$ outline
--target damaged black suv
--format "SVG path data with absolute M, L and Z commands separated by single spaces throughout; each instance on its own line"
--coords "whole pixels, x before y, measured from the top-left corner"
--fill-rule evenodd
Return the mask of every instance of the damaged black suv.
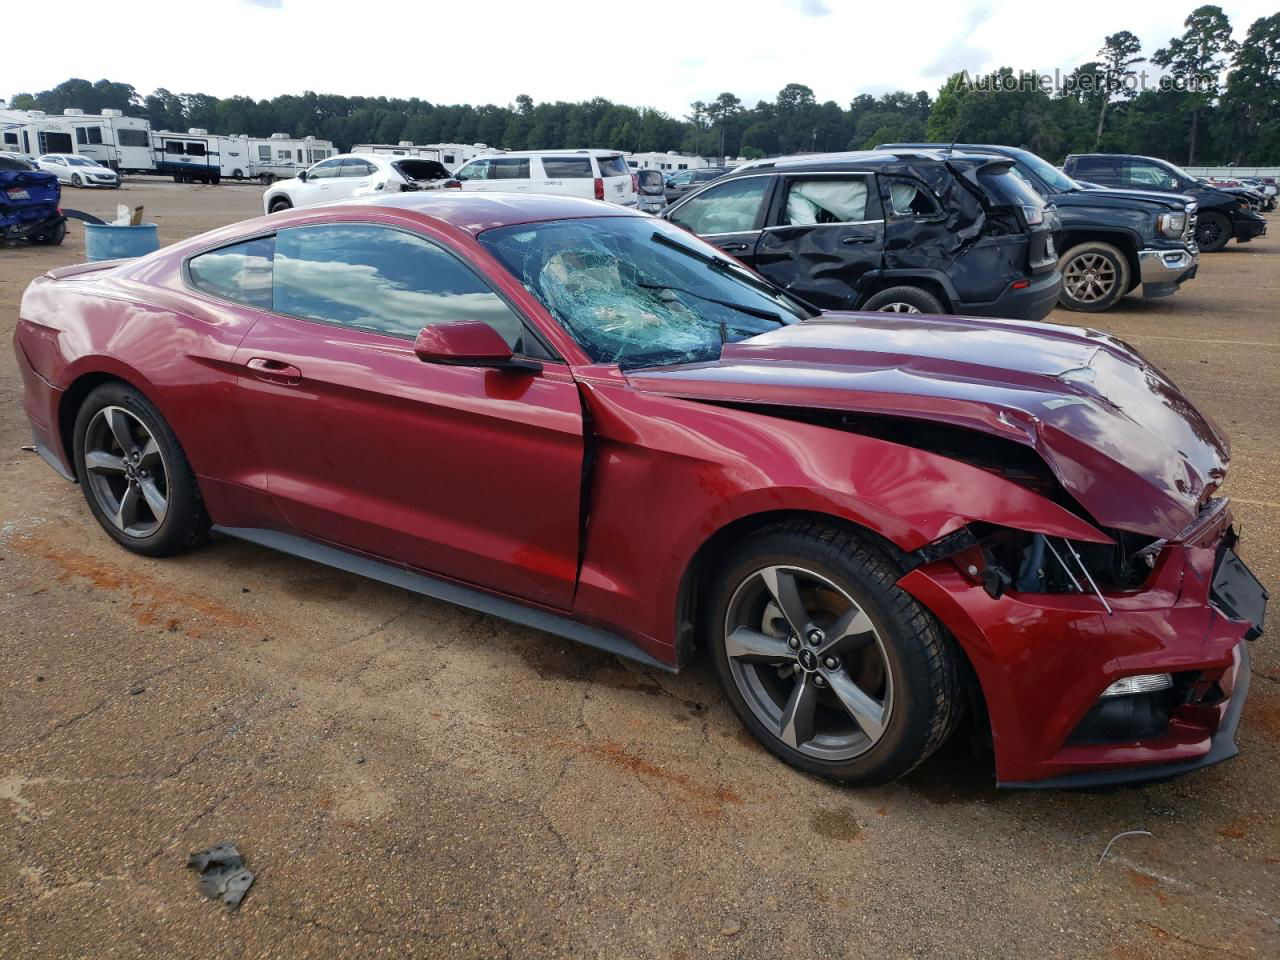
M 1059 225 L 1055 211 L 1011 171 L 1010 158 L 944 151 L 877 151 L 787 158 L 750 163 L 673 204 L 661 215 L 741 260 L 778 285 L 823 309 L 948 314 L 1039 320 L 1047 316 L 1057 302 L 1062 283 L 1054 237 Z

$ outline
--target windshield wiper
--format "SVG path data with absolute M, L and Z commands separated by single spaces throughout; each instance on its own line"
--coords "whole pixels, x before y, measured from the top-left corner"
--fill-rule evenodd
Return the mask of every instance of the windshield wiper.
M 778 313 L 729 301 L 699 293 L 689 289 L 662 283 L 649 283 L 633 281 L 639 288 L 655 290 L 666 290 L 687 295 L 737 311 L 750 316 L 774 322 L 781 326 L 786 325 L 786 321 Z
M 789 291 L 776 287 L 757 277 L 745 268 L 719 259 L 713 256 L 703 253 L 665 235 L 659 231 L 654 231 L 651 237 L 653 241 L 679 252 L 706 265 L 720 273 L 738 280 L 760 291 L 767 296 L 782 298 L 795 304 L 802 312 L 815 316 L 821 314 L 821 310 Z M 788 321 L 779 319 L 782 324 L 786 325 Z M 775 319 L 778 315 L 772 315 L 767 319 Z

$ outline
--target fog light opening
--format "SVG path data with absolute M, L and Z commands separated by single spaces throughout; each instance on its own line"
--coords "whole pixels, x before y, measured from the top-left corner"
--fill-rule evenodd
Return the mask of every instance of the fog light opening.
M 1114 697 L 1153 693 L 1171 688 L 1173 684 L 1172 674 L 1167 673 L 1135 675 L 1122 678 L 1114 682 L 1102 692 L 1101 697 Z

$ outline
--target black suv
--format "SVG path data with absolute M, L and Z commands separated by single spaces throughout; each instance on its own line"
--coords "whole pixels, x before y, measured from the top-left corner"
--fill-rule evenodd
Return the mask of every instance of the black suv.
M 1198 250 L 1194 240 L 1198 204 L 1190 196 L 1162 192 L 1087 189 L 1029 150 L 998 145 L 957 144 L 955 149 L 973 152 L 987 152 L 1013 159 L 1015 172 L 1056 209 L 1062 227 L 1057 239 L 1064 282 L 1059 302 L 1064 308 L 1085 312 L 1104 312 L 1141 285 L 1143 298 L 1170 296 L 1198 270 Z M 948 147 L 936 144 L 887 144 L 876 149 L 889 150 Z
M 1216 252 L 1224 248 L 1231 238 L 1243 243 L 1266 234 L 1266 220 L 1251 209 L 1248 202 L 1227 192 L 1207 186 L 1168 161 L 1145 156 L 1112 154 L 1082 154 L 1067 156 L 1063 169 L 1069 177 L 1097 186 L 1185 194 L 1196 200 L 1199 206 L 1195 239 L 1202 252 Z
M 774 282 L 824 310 L 855 309 L 1042 320 L 1055 307 L 1062 284 L 1054 243 L 1057 216 L 1011 169 L 1013 161 L 995 156 L 939 151 L 869 152 L 794 157 L 751 163 L 692 193 L 661 214 L 734 256 Z
M 723 176 L 728 172 L 726 167 L 705 167 L 692 170 L 685 170 L 668 177 L 665 183 L 665 195 L 667 203 L 671 203 L 706 184 Z

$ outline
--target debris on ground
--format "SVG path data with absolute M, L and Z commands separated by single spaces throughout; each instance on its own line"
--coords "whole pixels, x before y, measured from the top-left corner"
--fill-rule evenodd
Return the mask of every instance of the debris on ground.
M 188 867 L 196 870 L 200 875 L 198 886 L 202 894 L 212 899 L 220 899 L 229 910 L 237 909 L 254 880 L 254 875 L 245 865 L 243 857 L 233 843 L 224 843 L 189 855 L 187 862 Z
M 1112 846 L 1118 839 L 1128 836 L 1145 836 L 1150 837 L 1153 835 L 1150 831 L 1144 830 L 1132 830 L 1119 833 L 1110 839 L 1098 861 L 1098 866 L 1101 866 Z

